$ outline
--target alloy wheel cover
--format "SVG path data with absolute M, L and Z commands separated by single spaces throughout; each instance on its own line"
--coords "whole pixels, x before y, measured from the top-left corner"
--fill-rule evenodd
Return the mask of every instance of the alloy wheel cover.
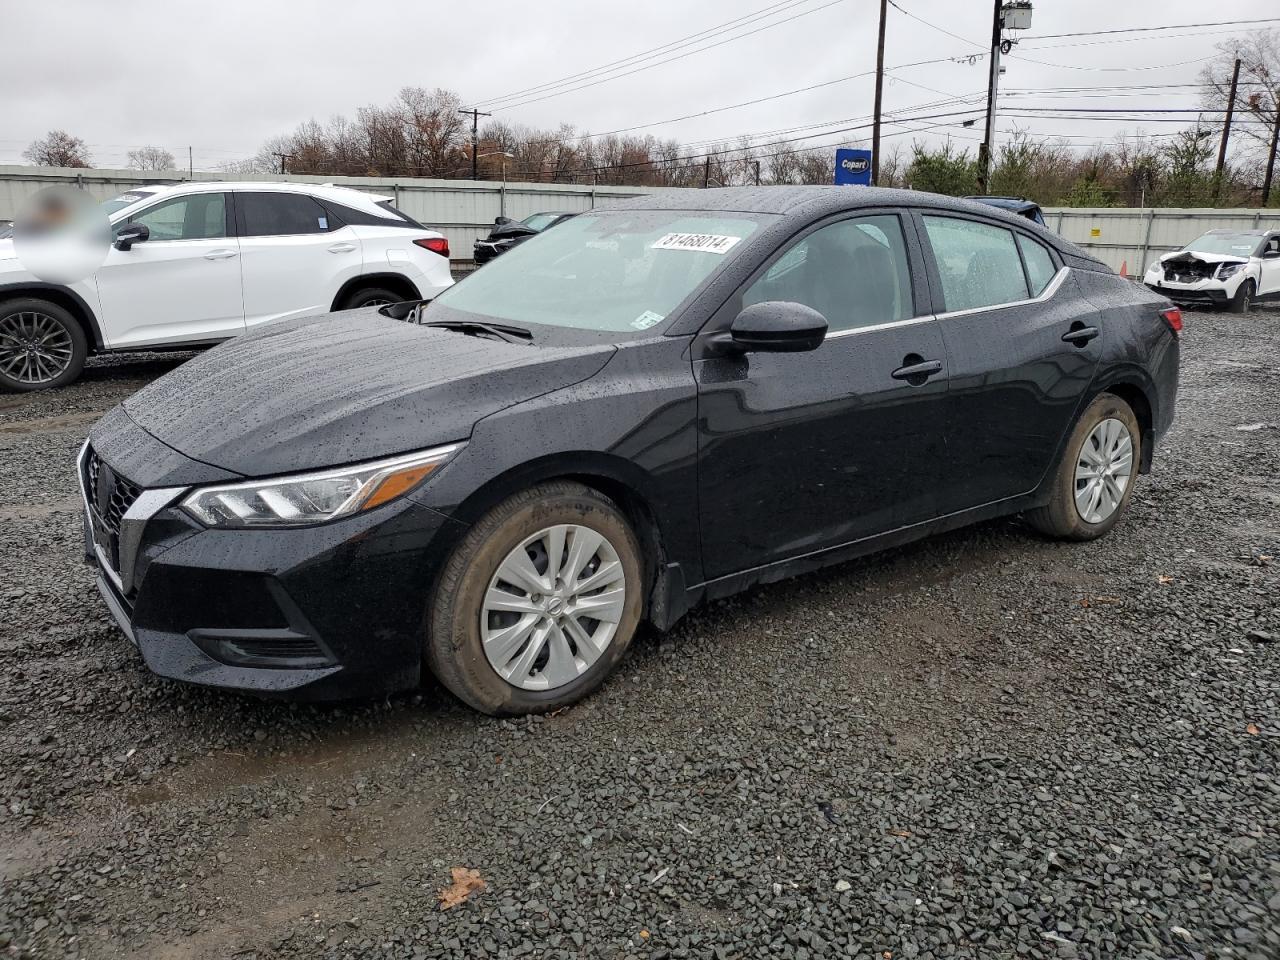
M 1074 499 L 1078 515 L 1087 523 L 1096 524 L 1104 522 L 1112 516 L 1120 506 L 1132 477 L 1133 467 L 1133 442 L 1127 425 L 1115 418 L 1107 418 L 1097 423 L 1085 439 L 1078 454 L 1075 472 Z
M 559 524 L 539 530 L 508 553 L 490 579 L 480 608 L 480 634 L 488 663 L 503 680 L 520 689 L 538 691 L 557 689 L 577 679 L 604 655 L 615 636 L 625 608 L 627 585 L 625 571 L 614 546 L 603 534 L 580 524 Z

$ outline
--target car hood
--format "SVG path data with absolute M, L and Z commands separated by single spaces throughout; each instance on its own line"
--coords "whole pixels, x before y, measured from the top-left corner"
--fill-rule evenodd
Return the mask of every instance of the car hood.
M 518 237 L 526 237 L 535 235 L 538 231 L 518 222 L 494 227 L 490 232 L 487 239 L 493 241 Z
M 1166 254 L 1160 257 L 1159 263 L 1164 264 L 1170 262 L 1181 262 L 1190 263 L 1198 260 L 1207 264 L 1236 263 L 1248 262 L 1249 257 L 1186 250 Z
M 505 342 L 388 319 L 373 308 L 272 323 L 220 346 L 159 378 L 123 403 L 128 416 L 147 433 L 191 459 L 246 476 L 262 476 L 327 467 L 393 455 L 467 438 L 477 421 L 507 407 L 592 377 L 616 351 L 612 345 L 556 346 Z

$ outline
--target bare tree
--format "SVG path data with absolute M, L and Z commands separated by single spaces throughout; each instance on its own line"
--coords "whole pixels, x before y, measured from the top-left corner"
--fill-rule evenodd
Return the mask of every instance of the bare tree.
M 173 154 L 161 148 L 148 145 L 128 152 L 127 157 L 127 166 L 131 169 L 145 171 L 171 170 L 176 168 L 176 163 Z
M 86 168 L 90 166 L 91 160 L 85 141 L 62 130 L 51 130 L 46 137 L 33 141 L 23 152 L 23 157 L 34 165 L 43 166 Z
M 1235 59 L 1239 56 L 1241 67 L 1232 136 L 1247 146 L 1246 153 L 1265 154 L 1280 103 L 1280 30 L 1255 31 L 1217 45 L 1218 56 L 1200 72 L 1200 80 L 1207 86 L 1202 98 L 1203 106 L 1221 121 L 1224 115 Z M 1239 123 L 1242 119 L 1256 122 Z

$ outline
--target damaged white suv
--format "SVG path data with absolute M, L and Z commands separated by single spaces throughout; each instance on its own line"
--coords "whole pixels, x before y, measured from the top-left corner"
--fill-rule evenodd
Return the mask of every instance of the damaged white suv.
M 1219 229 L 1207 232 L 1179 251 L 1163 255 L 1148 270 L 1144 278 L 1145 285 L 1180 305 L 1229 307 L 1233 313 L 1246 313 L 1254 302 L 1280 298 L 1280 231 Z

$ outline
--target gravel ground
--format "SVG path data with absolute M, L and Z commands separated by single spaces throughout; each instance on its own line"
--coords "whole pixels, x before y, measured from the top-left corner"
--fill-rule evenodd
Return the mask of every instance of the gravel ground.
M 1280 941 L 1280 314 L 1188 314 L 1179 418 L 1121 526 L 1103 542 L 1069 545 L 1040 540 L 1017 520 L 990 523 L 715 604 L 686 619 L 670 636 L 641 635 L 619 673 L 592 700 L 554 716 L 514 722 L 477 717 L 435 688 L 384 703 L 296 708 L 156 680 L 109 622 L 81 562 L 72 456 L 93 419 L 181 358 L 126 358 L 94 364 L 80 384 L 57 393 L 0 399 L 0 954 L 35 957 L 252 958 L 457 957 L 1278 958 Z M 437 898 L 455 866 L 476 869 L 488 887 L 447 912 Z

